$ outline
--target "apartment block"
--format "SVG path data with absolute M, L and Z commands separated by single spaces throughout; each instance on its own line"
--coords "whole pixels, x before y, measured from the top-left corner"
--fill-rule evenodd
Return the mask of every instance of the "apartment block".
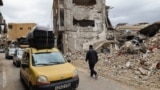
M 22 37 L 26 37 L 26 36 L 28 33 L 29 32 L 33 29 L 32 28 L 37 24 L 33 23 L 8 23 L 8 41 L 16 41 L 16 39 Z

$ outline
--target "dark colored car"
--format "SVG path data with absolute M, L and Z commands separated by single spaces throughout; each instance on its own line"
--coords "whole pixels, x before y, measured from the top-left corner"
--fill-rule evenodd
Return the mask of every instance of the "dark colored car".
M 24 50 L 20 48 L 17 48 L 15 51 L 13 58 L 13 64 L 18 67 L 20 67 L 22 57 Z

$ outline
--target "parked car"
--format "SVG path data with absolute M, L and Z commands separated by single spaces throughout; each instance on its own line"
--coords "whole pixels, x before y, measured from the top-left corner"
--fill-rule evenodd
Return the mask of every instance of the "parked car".
M 4 53 L 5 52 L 5 48 L 0 48 L 0 53 Z
M 25 49 L 17 48 L 15 51 L 13 58 L 13 64 L 18 67 L 20 66 L 22 57 L 24 50 Z
M 77 69 L 63 57 L 62 53 L 57 49 L 56 48 L 46 49 L 27 48 L 27 49 L 24 50 L 24 52 L 21 63 L 20 70 L 20 79 L 30 88 L 27 90 L 76 90 L 79 84 L 79 78 Z
M 7 48 L 5 54 L 5 58 L 8 59 L 12 59 L 15 51 L 17 49 L 15 48 Z

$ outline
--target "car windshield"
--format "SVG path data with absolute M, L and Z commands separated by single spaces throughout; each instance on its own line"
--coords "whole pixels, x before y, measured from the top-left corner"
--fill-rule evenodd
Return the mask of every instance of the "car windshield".
M 32 58 L 33 62 L 32 60 L 34 66 L 50 65 L 59 64 L 65 63 L 65 61 L 61 53 L 59 52 L 46 52 L 44 53 L 38 53 L 32 54 Z

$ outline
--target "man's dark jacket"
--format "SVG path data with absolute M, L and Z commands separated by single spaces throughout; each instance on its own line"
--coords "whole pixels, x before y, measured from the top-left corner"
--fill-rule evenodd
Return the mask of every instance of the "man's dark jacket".
M 86 57 L 86 61 L 89 61 L 90 64 L 94 64 L 98 61 L 98 57 L 97 52 L 93 49 L 89 49 L 87 52 Z

